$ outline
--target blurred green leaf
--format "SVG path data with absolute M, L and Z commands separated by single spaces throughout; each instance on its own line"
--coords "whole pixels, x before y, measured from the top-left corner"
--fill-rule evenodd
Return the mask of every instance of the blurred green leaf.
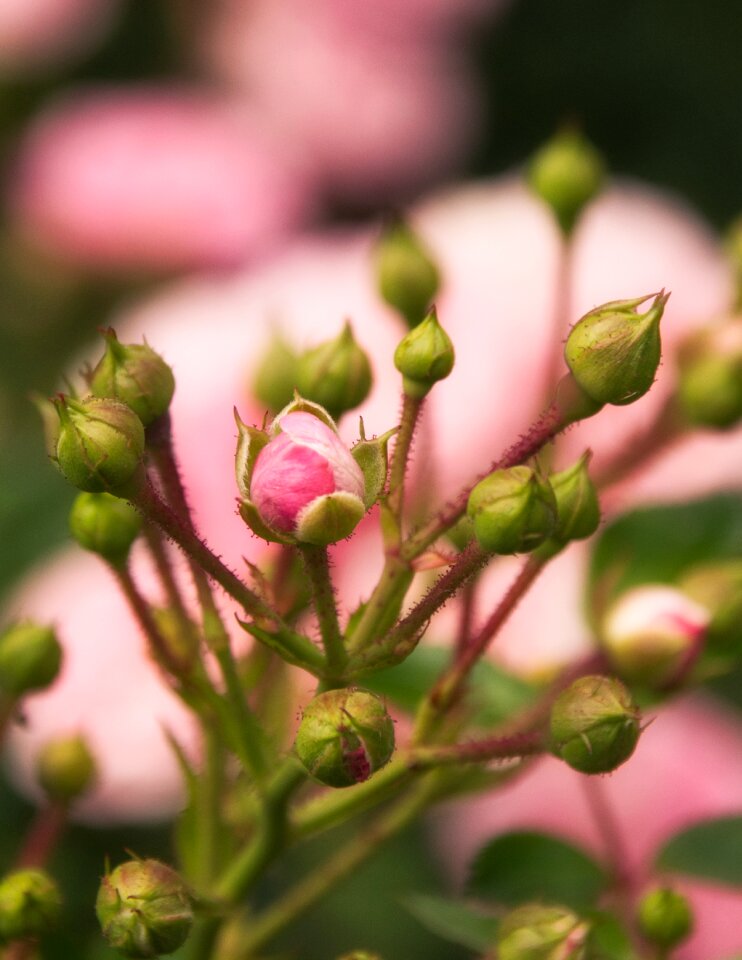
M 702 821 L 674 835 L 658 852 L 656 862 L 659 869 L 687 874 L 734 886 L 742 886 L 742 816 L 731 816 Z
M 476 951 L 486 951 L 492 946 L 497 932 L 498 919 L 480 908 L 466 902 L 450 900 L 440 896 L 426 895 L 416 895 L 403 901 L 408 909 L 422 925 L 445 940 L 462 945 Z
M 588 954 L 591 960 L 634 960 L 637 956 L 632 946 L 630 937 L 618 919 L 611 914 L 600 911 L 586 913 L 586 918 L 590 920 L 591 926 Z
M 605 886 L 607 877 L 603 869 L 582 850 L 558 838 L 545 834 L 527 831 L 518 831 L 496 837 L 481 848 L 471 864 L 467 892 L 475 896 L 493 900 L 508 906 L 515 906 L 531 900 L 559 903 L 581 910 L 594 904 Z

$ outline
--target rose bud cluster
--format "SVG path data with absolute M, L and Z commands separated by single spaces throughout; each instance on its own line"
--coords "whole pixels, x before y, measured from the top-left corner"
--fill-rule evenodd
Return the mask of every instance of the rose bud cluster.
M 499 960 L 581 960 L 585 957 L 590 925 L 571 910 L 562 906 L 538 904 L 526 904 L 507 913 L 501 920 L 497 936 L 495 957 Z
M 14 940 L 37 937 L 47 933 L 54 928 L 60 916 L 62 903 L 60 894 L 56 884 L 45 870 L 34 868 L 17 870 L 5 876 L 0 883 L 0 945 Z

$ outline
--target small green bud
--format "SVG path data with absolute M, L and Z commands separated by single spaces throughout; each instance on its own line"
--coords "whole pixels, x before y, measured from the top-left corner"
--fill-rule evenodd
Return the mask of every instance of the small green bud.
M 550 725 L 553 752 L 573 768 L 581 772 L 592 774 L 610 772 L 626 761 L 633 753 L 640 734 L 639 713 L 627 689 L 616 679 L 603 676 L 586 676 L 578 679 L 562 692 L 553 704 Z
M 510 554 L 527 552 L 537 547 L 554 532 L 557 516 L 557 505 L 551 485 L 528 466 L 517 466 L 512 468 L 495 471 L 475 486 L 470 495 L 467 508 L 467 514 L 473 524 L 475 536 L 482 549 L 499 554 Z
M 7 943 L 14 940 L 37 937 L 47 933 L 54 928 L 60 917 L 62 901 L 57 886 L 47 872 L 40 869 L 35 868 L 17 870 L 5 876 L 0 883 L 0 943 Z
M 108 493 L 88 493 L 82 492 L 76 498 L 70 511 L 69 524 L 70 532 L 79 545 L 113 563 L 118 564 L 126 560 L 132 545 L 141 530 L 142 517 L 129 503 Z
M 257 365 L 252 385 L 252 393 L 271 413 L 276 414 L 292 401 L 297 385 L 297 368 L 298 356 L 295 350 L 278 331 L 272 338 L 265 352 Z
M 507 913 L 500 922 L 496 942 L 498 960 L 582 960 L 586 951 L 586 942 L 590 929 L 590 925 L 566 907 L 537 904 L 526 904 Z
M 581 318 L 571 329 L 565 346 L 565 358 L 568 366 L 578 384 L 595 402 L 603 404 L 626 405 L 638 399 L 646 393 L 653 383 L 660 359 L 661 348 L 659 325 L 669 295 L 662 292 L 631 300 L 610 302 L 596 308 Z M 635 308 L 654 296 L 653 303 L 647 312 L 638 315 Z
M 96 764 L 84 738 L 80 734 L 49 741 L 42 748 L 36 759 L 37 779 L 51 801 L 68 804 L 84 794 L 94 783 L 97 775 Z
M 347 787 L 364 781 L 389 761 L 394 749 L 394 725 L 381 699 L 374 694 L 357 688 L 329 690 L 316 696 L 305 708 L 296 736 L 295 747 L 297 755 L 312 777 L 325 785 L 335 787 Z
M 706 648 L 709 653 L 726 657 L 735 657 L 742 654 L 742 563 L 738 560 L 727 560 L 693 567 L 679 582 L 678 587 L 685 595 L 709 612 L 710 618 L 706 630 Z
M 727 429 L 737 424 L 742 416 L 742 317 L 737 316 L 695 333 L 684 341 L 678 352 L 678 397 L 683 414 L 692 425 L 720 429 Z
M 336 421 L 344 413 L 360 405 L 367 397 L 372 385 L 372 373 L 368 356 L 355 340 L 350 322 L 346 322 L 342 332 L 334 339 L 321 344 L 300 356 L 296 368 L 296 387 L 302 396 L 323 406 Z
M 96 902 L 96 912 L 104 935 L 113 948 L 128 958 L 152 958 L 172 953 L 186 941 L 193 923 L 193 908 L 190 893 L 179 875 L 171 867 L 152 859 L 128 861 L 118 866 L 102 880 Z
M 425 396 L 436 382 L 448 377 L 454 366 L 455 355 L 452 342 L 439 322 L 434 306 L 424 319 L 406 335 L 396 348 L 394 356 L 395 367 L 403 376 L 403 388 L 405 393 L 412 397 L 420 398 Z
M 56 451 L 56 461 L 65 478 L 78 489 L 89 492 L 113 491 L 119 489 L 131 479 L 141 464 L 145 445 L 144 429 L 141 420 L 128 406 L 115 400 L 90 397 L 79 401 L 68 397 L 61 397 L 55 402 L 61 425 Z
M 538 151 L 532 159 L 527 172 L 528 183 L 535 194 L 541 198 L 552 210 L 564 234 L 569 236 L 584 208 L 600 191 L 603 185 L 605 172 L 602 157 L 587 139 L 575 130 L 566 130 L 557 134 Z
M 431 255 L 417 234 L 400 219 L 389 224 L 382 233 L 375 251 L 375 263 L 378 285 L 382 298 L 403 316 L 410 327 L 416 326 L 424 317 L 438 291 L 440 284 L 439 271 Z
M 26 621 L 10 626 L 0 634 L 0 694 L 15 699 L 29 692 L 46 688 L 55 680 L 59 672 L 62 660 L 62 649 L 53 628 Z
M 106 349 L 104 355 L 89 377 L 89 387 L 92 395 L 99 398 L 115 399 L 125 404 L 135 412 L 145 427 L 149 425 L 168 410 L 174 393 L 175 382 L 172 370 L 162 357 L 146 344 L 120 344 L 113 329 L 109 329 L 102 333 L 106 341 Z
M 673 948 L 689 936 L 693 928 L 693 916 L 689 902 L 683 895 L 668 887 L 659 887 L 645 894 L 639 904 L 637 915 L 637 921 L 640 932 L 648 941 L 665 950 Z
M 600 522 L 600 506 L 597 493 L 588 473 L 588 467 L 591 457 L 589 450 L 572 466 L 549 477 L 549 481 L 555 496 L 557 509 L 557 520 L 553 538 L 561 544 L 590 537 L 597 529 Z

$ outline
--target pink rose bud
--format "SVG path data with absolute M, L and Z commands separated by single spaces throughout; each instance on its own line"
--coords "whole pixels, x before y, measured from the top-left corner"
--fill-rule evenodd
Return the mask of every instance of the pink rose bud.
M 306 411 L 307 404 L 300 401 L 286 408 L 287 412 L 277 417 L 270 430 L 274 435 L 257 455 L 249 480 L 250 499 L 263 523 L 272 531 L 300 542 L 324 545 L 336 542 L 349 536 L 365 512 L 364 502 L 365 484 L 361 469 L 341 440 L 329 416 L 325 419 Z M 300 403 L 306 409 L 295 409 Z

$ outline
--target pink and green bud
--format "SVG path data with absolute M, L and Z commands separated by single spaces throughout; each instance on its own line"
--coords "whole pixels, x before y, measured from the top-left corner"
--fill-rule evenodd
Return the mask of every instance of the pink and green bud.
M 556 527 L 551 537 L 560 545 L 589 537 L 597 530 L 601 517 L 600 506 L 596 490 L 590 478 L 588 470 L 591 454 L 588 450 L 574 465 L 549 477 L 549 481 L 556 500 L 557 512 Z
M 403 220 L 394 220 L 383 230 L 375 251 L 375 263 L 378 286 L 383 300 L 401 314 L 410 327 L 414 327 L 424 318 L 440 287 L 439 271 L 431 255 L 418 235 Z
M 50 801 L 68 805 L 86 793 L 95 782 L 97 774 L 96 763 L 84 738 L 80 734 L 49 741 L 42 748 L 36 759 L 37 779 Z
M 742 317 L 736 316 L 699 331 L 684 341 L 678 353 L 678 398 L 683 414 L 691 425 L 719 429 L 727 429 L 737 424 L 742 416 Z
M 193 907 L 191 895 L 181 878 L 173 869 L 157 860 L 131 860 L 118 866 L 102 880 L 96 900 L 96 912 L 104 935 L 112 947 L 128 958 L 154 958 L 172 953 L 186 941 L 193 923 Z
M 609 773 L 625 762 L 634 751 L 640 734 L 639 712 L 628 691 L 617 679 L 602 676 L 586 676 L 578 679 L 559 695 L 552 707 L 550 722 L 552 751 L 574 769 L 587 774 Z
M 140 419 L 128 406 L 116 400 L 90 397 L 78 401 L 68 397 L 58 397 L 56 404 L 61 426 L 57 442 L 55 459 L 60 470 L 72 485 L 86 492 L 115 492 L 130 481 L 141 465 L 145 444 L 144 428 Z
M 142 527 L 142 517 L 129 503 L 108 493 L 83 493 L 76 497 L 70 512 L 69 523 L 70 532 L 79 545 L 116 565 L 123 563 L 126 559 L 132 546 Z
M 51 685 L 58 675 L 62 660 L 62 649 L 52 627 L 26 621 L 10 626 L 0 634 L 0 700 L 6 699 L 12 701 L 30 692 L 43 689 Z
M 640 901 L 637 912 L 637 925 L 642 936 L 651 943 L 663 950 L 668 950 L 677 946 L 693 932 L 694 920 L 690 905 L 686 897 L 669 887 L 659 887 L 645 894 Z
M 61 914 L 62 900 L 56 884 L 46 871 L 35 868 L 17 870 L 5 876 L 0 883 L 0 944 L 4 944 L 17 940 L 39 937 L 52 931 L 58 922 Z
M 403 375 L 403 390 L 407 395 L 417 398 L 423 398 L 437 382 L 448 377 L 453 368 L 455 357 L 453 344 L 439 322 L 434 306 L 421 322 L 406 335 L 397 347 L 394 356 L 395 367 Z
M 590 924 L 566 907 L 537 904 L 526 904 L 507 913 L 500 922 L 496 943 L 496 960 L 582 960 L 586 955 L 587 940 L 590 932 Z
M 528 182 L 533 192 L 550 207 L 564 234 L 569 236 L 585 206 L 597 196 L 602 188 L 605 177 L 604 163 L 600 154 L 588 140 L 575 130 L 566 130 L 557 134 L 539 150 L 531 160 L 527 173 Z
M 625 681 L 659 689 L 675 686 L 684 679 L 702 651 L 711 617 L 709 610 L 693 600 L 678 588 L 660 584 L 648 584 L 631 589 L 622 594 L 605 615 L 600 631 L 600 643 L 616 673 Z
M 657 293 L 631 300 L 610 302 L 595 308 L 579 320 L 570 331 L 565 348 L 565 359 L 572 374 L 579 385 L 590 398 L 600 404 L 626 405 L 638 399 L 648 391 L 654 381 L 660 359 L 661 349 L 659 325 L 669 294 Z M 636 308 L 653 297 L 651 308 L 644 313 L 637 313 Z
M 297 388 L 297 372 L 298 354 L 280 332 L 276 332 L 256 368 L 256 372 L 252 384 L 252 393 L 271 413 L 276 414 L 291 402 Z
M 302 396 L 324 407 L 335 419 L 358 406 L 368 397 L 372 384 L 372 372 L 368 356 L 355 339 L 350 323 L 346 322 L 344 328 L 336 338 L 307 351 L 298 358 L 296 370 L 296 388 Z
M 106 349 L 103 357 L 89 376 L 89 387 L 93 396 L 118 400 L 132 409 L 146 427 L 168 410 L 174 393 L 175 382 L 172 370 L 162 357 L 146 344 L 120 344 L 113 329 L 108 328 L 103 334 L 106 341 Z
M 480 546 L 487 551 L 499 554 L 511 554 L 527 552 L 536 548 L 554 533 L 557 520 L 557 505 L 551 485 L 532 469 L 524 465 L 496 471 L 475 486 L 470 495 L 467 508 L 467 514 L 473 524 L 474 534 Z
M 365 781 L 377 770 L 384 766 L 392 756 L 395 742 L 393 722 L 380 698 L 369 692 L 357 689 L 336 689 L 319 694 L 305 708 L 295 741 L 295 749 L 299 759 L 313 778 L 328 786 L 341 788 Z

